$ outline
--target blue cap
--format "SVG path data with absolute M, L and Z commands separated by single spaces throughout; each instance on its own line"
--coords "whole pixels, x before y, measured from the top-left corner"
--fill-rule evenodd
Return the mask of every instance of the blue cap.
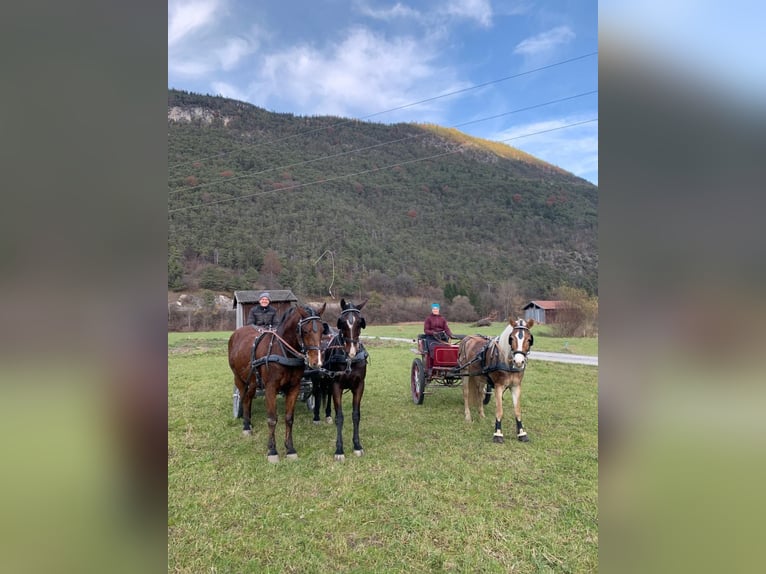
M 263 292 L 259 295 L 259 299 L 264 298 L 264 297 L 270 300 L 271 302 L 271 298 L 269 293 L 267 292 Z
M 434 308 L 440 308 L 440 304 L 438 303 L 432 303 L 431 306 L 432 310 Z

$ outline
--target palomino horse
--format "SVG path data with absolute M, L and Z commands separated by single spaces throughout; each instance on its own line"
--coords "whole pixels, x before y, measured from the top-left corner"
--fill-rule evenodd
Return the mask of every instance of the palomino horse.
M 317 312 L 309 307 L 291 307 L 285 312 L 276 331 L 260 331 L 250 324 L 234 331 L 229 340 L 229 364 L 234 374 L 235 383 L 242 398 L 243 414 L 243 434 L 251 435 L 251 404 L 257 388 L 265 389 L 265 402 L 269 432 L 267 457 L 270 462 L 279 462 L 279 456 L 276 449 L 275 430 L 277 423 L 276 402 L 278 393 L 283 392 L 285 396 L 285 443 L 287 458 L 297 458 L 292 439 L 293 416 L 304 368 L 318 369 L 322 367 L 320 344 L 322 332 L 321 314 L 325 311 L 326 303 Z
M 313 392 L 315 397 L 314 410 L 314 420 L 318 421 L 322 393 L 331 383 L 336 426 L 336 450 L 334 456 L 335 460 L 341 461 L 345 459 L 342 434 L 344 419 L 342 404 L 342 395 L 344 390 L 350 390 L 352 394 L 353 450 L 355 455 L 362 456 L 364 452 L 359 437 L 359 425 L 361 417 L 360 407 L 365 385 L 368 354 L 360 340 L 360 331 L 367 325 L 360 312 L 367 302 L 367 299 L 357 306 L 341 298 L 341 312 L 337 324 L 338 332 L 329 342 L 323 353 L 324 368 L 312 374 Z
M 470 407 L 478 405 L 480 417 L 485 418 L 483 398 L 487 382 L 494 386 L 496 409 L 495 431 L 493 441 L 499 443 L 505 442 L 502 431 L 503 407 L 503 392 L 510 387 L 515 416 L 518 440 L 524 442 L 529 440 L 521 419 L 521 385 L 527 362 L 527 355 L 533 343 L 533 336 L 530 329 L 534 324 L 533 318 L 526 321 L 519 319 L 515 321 L 511 320 L 500 336 L 490 339 L 481 335 L 466 336 L 459 344 L 458 367 L 462 373 L 465 421 L 472 422 Z

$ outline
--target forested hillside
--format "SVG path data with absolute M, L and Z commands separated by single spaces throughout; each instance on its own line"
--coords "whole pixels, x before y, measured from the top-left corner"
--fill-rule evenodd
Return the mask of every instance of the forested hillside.
M 387 125 L 335 117 L 306 117 L 272 113 L 243 102 L 170 90 L 168 104 L 169 217 L 169 289 L 208 289 L 226 291 L 243 288 L 287 287 L 303 298 L 320 297 L 326 293 L 411 296 L 439 293 L 449 300 L 457 294 L 467 295 L 480 314 L 496 307 L 492 298 L 511 288 L 524 298 L 548 298 L 562 284 L 581 288 L 591 295 L 597 293 L 597 186 L 511 147 L 474 138 L 452 129 L 416 124 Z

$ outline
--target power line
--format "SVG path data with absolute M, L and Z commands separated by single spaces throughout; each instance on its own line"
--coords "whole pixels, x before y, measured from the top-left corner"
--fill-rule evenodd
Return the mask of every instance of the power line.
M 386 166 L 361 171 L 330 178 L 295 185 L 282 188 L 257 192 L 246 195 L 221 199 L 204 203 L 168 210 L 169 214 L 195 208 L 208 206 L 216 204 L 247 199 L 258 196 L 279 192 L 283 192 L 319 184 L 327 183 L 350 177 L 372 173 L 384 170 L 455 154 L 461 152 L 465 148 L 465 144 L 461 144 L 457 150 L 450 151 L 437 154 L 426 157 L 409 160 Z M 587 120 L 516 136 L 502 140 L 498 140 L 498 143 L 504 143 L 514 140 L 568 128 L 598 121 L 598 117 Z
M 197 185 L 169 191 L 169 193 L 177 193 L 199 189 L 210 186 L 265 174 L 270 172 L 298 167 L 328 159 L 333 159 L 392 144 L 399 143 L 426 135 L 425 133 L 419 133 L 395 140 L 387 141 L 364 147 L 337 153 L 290 164 L 281 165 L 256 172 L 229 177 Z M 521 108 L 502 113 L 457 124 L 448 127 L 457 128 L 514 114 L 590 95 L 597 94 L 597 89 L 579 94 Z
M 329 125 L 266 141 L 252 144 L 214 155 L 182 162 L 169 166 L 172 169 L 198 161 L 203 161 L 220 157 L 243 149 L 273 144 L 300 136 L 305 135 L 359 121 L 433 101 L 454 95 L 474 90 L 534 73 L 584 59 L 598 54 L 597 51 L 530 70 L 507 76 L 479 84 L 403 105 L 357 118 L 349 119 Z

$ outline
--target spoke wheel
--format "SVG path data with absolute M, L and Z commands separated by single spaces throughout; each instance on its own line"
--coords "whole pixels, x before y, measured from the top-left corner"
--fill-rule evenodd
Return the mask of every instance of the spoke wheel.
M 418 405 L 422 404 L 424 400 L 425 382 L 425 373 L 423 364 L 421 359 L 414 359 L 412 364 L 411 373 L 411 390 L 413 402 Z

